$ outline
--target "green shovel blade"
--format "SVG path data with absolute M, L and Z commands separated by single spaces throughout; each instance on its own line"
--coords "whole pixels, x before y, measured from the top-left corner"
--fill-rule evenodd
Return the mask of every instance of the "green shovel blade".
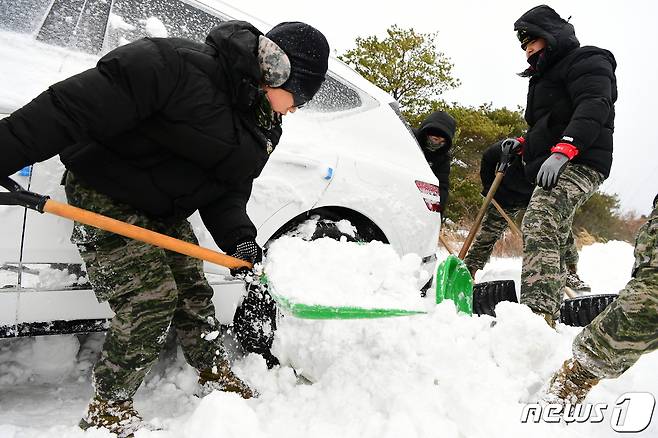
M 294 303 L 280 296 L 273 296 L 279 307 L 287 311 L 296 317 L 306 319 L 366 319 L 390 317 L 415 315 L 424 313 L 426 312 L 420 311 L 397 309 L 373 308 L 366 308 L 343 306 L 310 305 L 306 304 Z
M 279 308 L 296 317 L 306 319 L 366 319 L 414 315 L 427 313 L 419 310 L 392 309 L 382 308 L 365 308 L 349 306 L 338 306 L 316 305 L 297 303 L 278 293 L 271 283 L 269 283 L 266 276 L 262 275 L 260 279 L 261 283 L 267 284 L 269 292 L 276 302 Z
M 436 304 L 440 303 L 446 299 L 452 300 L 459 311 L 472 315 L 473 311 L 473 280 L 466 266 L 462 260 L 453 255 L 449 255 L 437 268 L 436 277 Z

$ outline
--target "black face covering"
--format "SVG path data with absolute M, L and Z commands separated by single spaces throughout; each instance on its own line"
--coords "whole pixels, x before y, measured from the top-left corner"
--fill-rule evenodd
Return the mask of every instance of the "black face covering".
M 528 64 L 533 68 L 536 69 L 537 64 L 540 58 L 544 51 L 544 49 L 542 49 L 532 54 L 527 60 Z
M 541 49 L 530 56 L 527 61 L 530 66 L 521 76 L 531 76 L 541 72 L 542 67 L 545 63 L 546 53 L 545 49 Z
M 433 141 L 429 136 L 426 139 L 426 149 L 427 149 L 432 152 L 436 151 L 446 146 L 447 145 L 447 141 L 445 140 L 441 140 L 437 142 Z

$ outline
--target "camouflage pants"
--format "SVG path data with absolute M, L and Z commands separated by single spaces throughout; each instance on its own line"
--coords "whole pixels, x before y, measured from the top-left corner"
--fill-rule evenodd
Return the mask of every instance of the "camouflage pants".
M 508 224 L 506 220 L 493 205 L 490 205 L 486 213 L 479 231 L 464 261 L 470 271 L 474 272 L 483 268 L 489 260 L 495 244 L 500 239 L 502 235 L 508 228 Z M 578 252 L 575 243 L 573 233 L 570 232 L 566 243 L 565 258 L 564 263 L 568 266 L 576 266 L 578 262 Z M 504 208 L 504 210 L 511 219 L 518 223 L 520 218 L 524 216 L 526 209 L 522 207 L 512 207 Z
M 534 191 L 523 219 L 522 226 L 524 241 L 521 294 L 521 303 L 528 305 L 534 312 L 552 315 L 557 318 L 562 298 L 562 293 L 566 278 L 566 257 L 567 243 L 571 232 L 573 220 L 576 210 L 589 199 L 604 179 L 602 174 L 595 170 L 586 166 L 575 164 L 568 164 L 560 178 L 556 187 L 549 191 L 538 186 Z
M 175 327 L 178 341 L 189 364 L 200 370 L 212 367 L 216 362 L 216 356 L 225 354 L 218 335 L 219 326 L 211 299 L 214 292 L 204 278 L 202 261 L 75 222 L 71 240 L 77 246 L 86 266 L 89 280 L 99 301 L 107 301 L 115 314 L 105 340 L 100 357 L 94 369 L 94 383 L 96 395 L 107 400 L 124 400 L 132 398 L 163 347 L 170 326 Z M 117 202 L 83 184 L 70 173 L 66 179 L 65 191 L 70 204 L 82 208 L 196 244 L 197 240 L 189 223 L 185 220 L 173 225 L 167 225 L 147 217 L 131 207 Z
M 648 221 L 640 230 L 636 239 L 634 277 L 619 294 L 619 297 L 585 328 L 575 339 L 573 345 L 573 356 L 598 378 L 614 378 L 619 376 L 637 361 L 641 355 L 658 349 L 658 205 L 654 209 Z

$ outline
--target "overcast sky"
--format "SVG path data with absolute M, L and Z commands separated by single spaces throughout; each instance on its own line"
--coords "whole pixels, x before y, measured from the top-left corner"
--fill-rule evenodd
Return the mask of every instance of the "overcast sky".
M 513 31 L 513 22 L 527 10 L 541 3 L 530 1 L 501 2 L 468 0 L 446 2 L 411 0 L 389 2 L 366 0 L 334 0 L 330 1 L 288 0 L 277 1 L 267 0 L 226 0 L 231 4 L 271 24 L 283 21 L 304 21 L 320 29 L 326 35 L 334 54 L 340 54 L 353 47 L 356 36 L 384 35 L 387 28 L 394 24 L 404 28 L 412 27 L 419 32 L 438 32 L 437 47 L 455 64 L 454 73 L 463 83 L 459 88 L 444 95 L 447 100 L 470 106 L 490 102 L 497 107 L 515 108 L 526 104 L 527 80 L 515 75 L 526 67 L 525 58 Z M 619 98 L 616 105 L 616 127 L 614 139 L 614 160 L 611 175 L 603 186 L 604 191 L 619 194 L 624 209 L 646 214 L 651 211 L 651 202 L 658 191 L 658 117 L 655 109 L 658 98 L 658 64 L 655 53 L 658 22 L 658 0 L 626 1 L 560 0 L 547 3 L 564 18 L 570 17 L 582 45 L 595 45 L 612 51 L 618 63 L 617 74 Z

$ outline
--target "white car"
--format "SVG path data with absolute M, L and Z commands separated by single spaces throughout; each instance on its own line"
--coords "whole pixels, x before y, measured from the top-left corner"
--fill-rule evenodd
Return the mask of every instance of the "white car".
M 330 59 L 328 77 L 317 96 L 303 109 L 284 118 L 284 135 L 254 187 L 247 211 L 258 230 L 258 242 L 263 245 L 314 216 L 320 219 L 315 235 L 343 235 L 345 219 L 356 228 L 356 239 L 388 241 L 399 253 L 416 253 L 422 257 L 426 271 L 433 269 L 440 225 L 438 182 L 390 96 L 335 59 Z M 223 3 L 186 0 L 116 0 L 110 1 L 0 0 L 0 117 L 4 117 L 39 94 L 51 84 L 93 66 L 101 54 L 143 36 L 177 36 L 203 41 L 209 29 L 221 21 L 242 18 L 264 31 L 272 27 Z M 112 314 L 106 303 L 98 303 L 85 280 L 77 248 L 69 242 L 72 224 L 65 220 L 17 207 L 0 206 L 0 337 L 103 330 Z M 64 168 L 57 157 L 10 176 L 25 188 L 66 202 L 60 180 Z M 219 321 L 229 322 L 245 288 L 223 268 L 206 264 L 206 272 L 214 289 Z M 211 237 L 195 214 L 191 219 L 202 246 L 217 248 Z

